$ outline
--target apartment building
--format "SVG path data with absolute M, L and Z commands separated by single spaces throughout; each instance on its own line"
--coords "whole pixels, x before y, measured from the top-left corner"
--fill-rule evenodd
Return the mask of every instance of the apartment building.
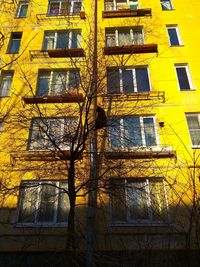
M 199 266 L 199 237 L 200 224 L 199 203 L 200 93 L 200 77 L 198 63 L 199 20 L 198 10 L 200 3 L 195 0 L 101 0 L 97 1 L 87 0 L 32 0 L 28 1 L 1 1 L 0 52 L 0 159 L 1 163 L 0 178 L 0 197 L 1 201 L 0 218 L 0 266 L 150 266 Z

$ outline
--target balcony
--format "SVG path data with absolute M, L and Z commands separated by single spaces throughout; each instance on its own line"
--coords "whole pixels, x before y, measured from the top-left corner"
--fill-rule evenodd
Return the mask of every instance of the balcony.
M 37 22 L 40 23 L 43 21 L 50 20 L 57 20 L 60 19 L 58 20 L 66 19 L 64 20 L 71 18 L 69 19 L 74 19 L 78 18 L 82 19 L 86 19 L 86 16 L 84 11 L 79 11 L 81 12 L 62 12 L 54 14 L 52 12 L 52 14 L 50 13 L 36 14 Z
M 34 58 L 40 58 L 45 57 L 56 58 L 73 57 L 83 57 L 85 56 L 84 51 L 82 48 L 71 48 L 69 49 L 60 49 L 42 50 L 29 50 L 29 52 L 31 60 Z
M 158 53 L 158 48 L 157 44 L 141 44 L 137 45 L 127 45 L 121 46 L 105 47 L 104 50 L 104 54 L 107 55 L 112 55 L 129 54 L 133 54 L 150 53 Z
M 12 164 L 14 164 L 16 160 L 33 161 L 48 161 L 48 162 L 64 160 L 70 160 L 72 156 L 71 152 L 68 150 L 64 150 L 62 151 L 24 151 L 14 152 L 10 154 Z M 77 156 L 73 155 L 73 158 L 78 159 L 82 159 L 82 156 Z
M 105 101 L 113 102 L 122 101 L 136 101 L 151 100 L 165 102 L 165 92 L 163 91 L 149 91 L 145 92 L 141 92 L 125 93 L 111 93 L 103 94 L 102 96 Z
M 62 95 L 58 95 L 40 96 L 33 96 L 23 97 L 23 102 L 24 100 L 25 104 L 32 104 L 49 103 L 79 103 L 84 101 L 84 98 L 82 94 L 77 92 L 72 92 L 74 93 L 67 93 Z
M 142 9 L 132 9 L 129 7 L 126 8 L 117 10 L 106 10 L 102 12 L 102 17 L 105 18 L 112 18 L 129 17 L 138 17 L 151 16 L 152 14 L 151 10 L 150 8 Z
M 105 155 L 108 160 L 111 159 L 115 160 L 122 159 L 157 159 L 172 158 L 176 158 L 176 151 L 171 150 L 167 151 L 169 150 L 152 151 L 154 150 L 144 151 L 137 150 L 135 151 L 112 151 L 106 152 L 106 155 Z
M 71 48 L 69 49 L 55 49 L 47 50 L 47 52 L 50 58 L 51 57 L 55 58 L 68 57 L 84 57 L 84 50 L 81 48 Z

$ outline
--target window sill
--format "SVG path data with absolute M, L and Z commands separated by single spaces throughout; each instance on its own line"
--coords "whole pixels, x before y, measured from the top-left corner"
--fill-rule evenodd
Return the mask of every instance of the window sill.
M 149 227 L 155 227 L 153 226 L 159 227 L 157 226 L 164 227 L 168 227 L 172 226 L 172 224 L 164 222 L 143 222 L 139 223 L 141 222 L 137 222 L 133 223 L 135 222 L 128 223 L 124 222 L 125 223 L 121 222 L 121 223 L 119 222 L 115 222 L 117 223 L 112 223 L 111 222 L 110 227 L 146 227 L 144 226 Z
M 23 17 L 17 17 L 17 16 L 13 18 L 18 19 L 22 19 L 27 18 L 27 16 Z
M 191 148 L 194 149 L 200 149 L 200 145 L 192 145 Z
M 184 47 L 184 45 L 170 45 L 170 47 Z
M 51 228 L 49 227 L 54 228 L 59 228 L 63 227 L 64 228 L 68 227 L 68 224 L 66 223 L 17 223 L 16 222 L 15 227 L 20 228 L 38 228 L 36 227 Z
M 195 88 L 185 89 L 181 89 L 179 88 L 180 93 L 181 92 L 185 92 L 186 90 L 186 92 L 191 91 L 195 91 L 196 89 Z
M 8 52 L 5 53 L 7 54 L 14 55 L 18 55 L 20 53 L 18 52 L 14 53 Z
M 175 9 L 173 8 L 171 9 L 161 9 L 161 11 L 168 11 L 166 12 L 171 11 L 175 11 Z

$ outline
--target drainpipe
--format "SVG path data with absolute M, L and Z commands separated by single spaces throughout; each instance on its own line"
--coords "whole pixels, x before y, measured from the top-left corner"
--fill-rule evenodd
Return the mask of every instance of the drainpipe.
M 90 179 L 88 187 L 89 191 L 88 196 L 88 208 L 87 215 L 86 238 L 86 267 L 95 267 L 94 258 L 95 249 L 96 245 L 97 237 L 97 232 L 95 228 L 95 217 L 97 205 L 97 201 L 98 179 L 98 175 L 97 156 L 98 158 L 97 149 L 97 131 L 94 130 L 91 134 L 90 141 Z M 91 106 L 93 114 L 93 121 L 95 122 L 96 117 L 97 103 L 97 83 L 98 81 L 97 56 L 97 2 L 99 0 L 94 0 L 94 35 L 93 42 L 94 40 L 93 47 L 93 76 L 91 90 L 92 90 L 91 95 L 93 95 L 92 104 Z

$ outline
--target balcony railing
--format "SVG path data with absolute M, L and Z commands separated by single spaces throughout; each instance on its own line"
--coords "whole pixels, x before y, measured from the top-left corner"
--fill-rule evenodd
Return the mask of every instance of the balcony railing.
M 172 150 L 171 147 L 163 147 L 157 146 L 159 147 L 151 148 L 138 148 L 130 150 L 121 149 L 115 150 L 109 149 L 106 153 L 106 158 L 109 159 L 151 159 L 158 158 L 156 159 L 163 158 L 176 158 L 176 151 Z
M 163 102 L 164 104 L 165 100 L 165 92 L 163 91 L 146 91 L 148 92 L 143 91 L 145 92 L 140 92 L 122 93 L 110 93 L 104 94 L 102 95 L 103 99 L 109 102 L 110 101 L 114 102 L 121 101 L 134 101 L 153 100 L 157 101 L 158 100 Z
M 31 96 L 23 97 L 25 104 L 31 104 L 48 103 L 79 103 L 84 101 L 84 98 L 82 94 L 81 93 L 73 92 L 72 93 L 68 93 L 60 95 L 56 95 L 42 96 Z
M 16 160 L 33 161 L 49 161 L 47 162 L 55 161 L 66 160 L 70 160 L 72 155 L 70 151 L 68 150 L 64 150 L 60 151 L 24 151 L 14 152 L 10 154 L 12 163 L 14 165 Z M 77 156 L 73 155 L 74 158 L 78 159 L 82 159 L 82 156 Z
M 72 19 L 72 18 L 76 19 L 76 18 L 80 17 L 80 19 L 84 19 L 86 18 L 85 11 L 81 11 L 79 12 L 64 12 L 55 14 L 47 13 L 38 14 L 36 15 L 37 21 L 38 23 L 43 21 L 50 20 L 67 19 L 65 18 L 69 19 L 68 18 Z
M 158 52 L 158 48 L 157 44 L 141 44 L 139 45 L 127 45 L 121 46 L 105 47 L 104 50 L 104 54 L 107 55 L 111 55 L 128 54 L 132 54 L 149 53 L 156 53 Z
M 113 5 L 108 5 L 110 6 L 105 6 L 105 10 L 102 13 L 102 17 L 105 18 L 109 18 L 126 17 L 138 17 L 147 16 L 151 16 L 151 8 L 139 9 L 138 10 L 137 6 L 133 6 L 123 5 L 116 7 Z
M 85 55 L 84 50 L 81 48 L 71 48 L 67 49 L 59 49 L 41 50 L 29 50 L 30 57 L 31 59 L 35 58 L 48 57 L 53 58 L 70 57 L 84 57 Z

